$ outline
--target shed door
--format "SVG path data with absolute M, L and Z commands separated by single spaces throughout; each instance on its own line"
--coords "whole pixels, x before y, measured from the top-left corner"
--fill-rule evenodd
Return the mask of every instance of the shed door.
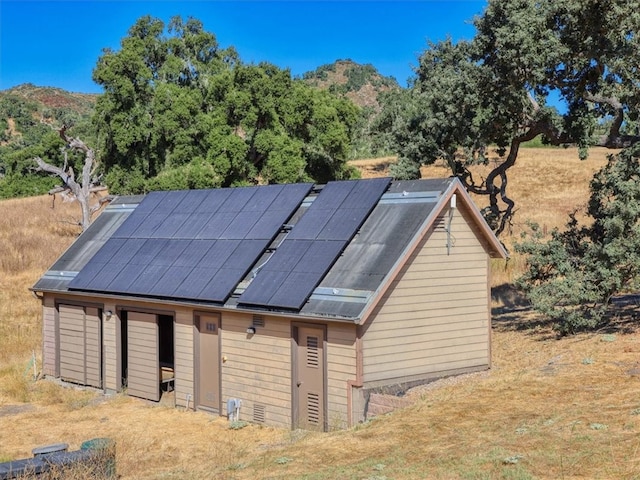
M 102 349 L 101 326 L 101 310 L 93 307 L 87 307 L 85 310 L 85 364 L 86 384 L 93 387 L 102 388 Z
M 101 310 L 94 307 L 86 307 L 70 305 L 59 305 L 59 337 L 60 341 L 59 355 L 60 377 L 65 380 L 95 387 L 102 388 L 102 350 L 101 327 Z
M 155 401 L 160 400 L 160 375 L 159 352 L 158 324 L 156 315 L 134 312 L 128 312 L 127 331 L 127 394 Z
M 325 366 L 324 343 L 325 331 L 323 327 L 299 326 L 294 330 L 295 342 L 295 356 L 294 393 L 294 416 L 293 421 L 296 428 L 316 430 L 326 430 L 325 399 Z
M 218 333 L 220 321 L 219 315 L 202 315 L 197 317 L 198 338 L 197 343 L 198 350 L 197 379 L 197 406 L 219 411 L 221 405 L 220 400 L 220 367 L 219 338 Z

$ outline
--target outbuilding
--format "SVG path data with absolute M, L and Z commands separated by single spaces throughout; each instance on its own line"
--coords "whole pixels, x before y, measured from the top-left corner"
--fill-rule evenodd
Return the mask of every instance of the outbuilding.
M 506 258 L 506 251 L 490 229 L 459 180 L 454 178 L 401 181 L 382 178 L 331 182 L 320 187 L 311 183 L 149 193 L 145 196 L 116 198 L 31 289 L 43 300 L 43 374 L 66 381 L 156 401 L 168 389 L 173 391 L 176 406 L 203 410 L 222 415 L 239 413 L 239 419 L 274 426 L 325 430 L 348 427 L 368 418 L 368 398 L 374 392 L 399 391 L 437 378 L 487 369 L 491 366 L 490 258 Z

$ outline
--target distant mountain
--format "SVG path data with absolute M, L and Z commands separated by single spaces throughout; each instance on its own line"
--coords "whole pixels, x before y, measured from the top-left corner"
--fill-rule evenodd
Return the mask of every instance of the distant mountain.
M 392 77 L 382 76 L 375 67 L 369 64 L 362 65 L 347 59 L 345 60 L 338 60 L 334 63 L 321 66 L 315 70 L 304 74 L 302 78 L 308 84 L 315 87 L 328 90 L 345 96 L 361 107 L 368 108 L 378 111 L 380 107 L 378 97 L 380 93 L 387 91 L 401 88 L 396 79 Z
M 0 96 L 13 95 L 18 96 L 36 103 L 41 104 L 43 108 L 52 110 L 70 110 L 80 115 L 90 115 L 94 109 L 98 94 L 72 93 L 56 87 L 40 87 L 27 83 L 0 92 Z
M 23 84 L 0 92 L 0 146 L 14 145 L 18 147 L 38 143 L 43 131 L 48 131 L 52 127 L 57 128 L 64 124 L 71 126 L 79 123 L 88 120 L 93 113 L 98 95 L 94 94 L 71 93 L 59 88 L 49 87 L 39 87 L 32 84 Z

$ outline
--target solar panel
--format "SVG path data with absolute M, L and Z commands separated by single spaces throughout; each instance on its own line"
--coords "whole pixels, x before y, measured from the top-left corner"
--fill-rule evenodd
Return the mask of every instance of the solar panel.
M 136 208 L 132 214 L 137 212 L 137 215 L 145 215 L 152 212 L 156 208 L 160 205 L 163 200 L 168 194 L 173 192 L 161 191 L 157 191 L 148 193 Z
M 183 298 L 224 302 L 262 254 L 311 189 L 312 184 L 292 184 L 200 191 L 154 192 L 146 197 L 114 234 L 69 285 L 69 289 Z
M 369 209 L 341 209 L 334 212 L 334 213 L 316 238 L 319 240 L 337 240 L 348 241 L 363 222 L 369 213 Z
M 140 295 L 148 294 L 161 277 L 168 271 L 169 267 L 161 265 L 149 265 L 142 268 L 141 272 L 127 290 L 120 289 L 114 284 L 111 291 L 118 292 L 125 292 Z
M 350 181 L 346 182 L 332 182 L 326 185 L 285 239 L 261 269 L 239 298 L 239 304 L 267 307 L 271 308 L 300 309 L 370 213 L 390 183 L 389 177 L 384 179 Z
M 133 231 L 130 236 L 132 238 L 150 238 L 154 237 L 158 238 L 163 236 L 161 230 L 158 235 L 154 235 L 155 231 L 162 228 L 163 223 L 169 218 L 170 213 L 162 212 L 157 213 L 153 212 L 146 215 L 144 219 L 139 224 L 138 228 Z
M 206 212 L 209 213 L 213 213 L 217 212 L 221 205 L 223 204 L 230 194 L 230 189 L 215 189 L 206 191 L 207 195 L 203 198 L 201 202 L 193 211 L 196 213 Z
M 102 247 L 94 256 L 92 260 L 96 263 L 108 263 L 111 259 L 125 243 L 127 241 L 124 239 L 115 239 L 111 238 Z
M 164 238 L 181 237 L 181 231 L 186 222 L 190 220 L 191 215 L 182 212 L 178 213 L 174 213 L 167 217 L 161 226 L 161 228 L 156 229 L 152 236 L 159 238 Z
M 277 308 L 300 310 L 308 297 L 317 285 L 318 281 L 317 274 L 313 273 L 293 272 L 287 276 L 286 280 L 281 285 L 270 299 L 269 306 Z
M 127 291 L 135 284 L 138 277 L 141 273 L 141 267 L 138 265 L 127 265 L 125 264 L 120 266 L 120 269 L 118 273 L 112 280 L 107 288 L 112 289 L 118 289 L 123 291 Z
M 178 205 L 177 204 L 173 211 L 175 213 L 185 213 L 189 214 L 195 211 L 208 195 L 208 190 L 188 190 Z
M 244 211 L 239 213 L 234 219 L 229 222 L 225 229 L 223 228 L 219 238 L 228 239 L 244 239 L 261 217 L 261 211 Z
M 190 214 L 178 231 L 174 233 L 173 238 L 191 239 L 198 238 L 199 234 L 203 229 L 213 215 L 213 213 L 203 212 L 198 212 Z

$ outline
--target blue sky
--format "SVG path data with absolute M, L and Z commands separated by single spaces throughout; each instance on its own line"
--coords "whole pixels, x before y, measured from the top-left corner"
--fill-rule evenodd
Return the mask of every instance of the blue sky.
M 26 0 L 0 0 L 0 91 L 24 83 L 57 87 L 74 92 L 99 93 L 102 89 L 91 80 L 92 72 L 103 48 L 119 49 L 121 40 L 138 18 L 148 14 L 167 22 L 172 16 L 193 17 L 203 22 L 205 30 L 214 33 L 221 47 L 234 46 L 245 64 L 268 61 L 299 75 L 339 59 L 349 59 L 362 64 L 372 64 L 384 75 L 394 76 L 404 87 L 428 41 L 444 40 L 448 35 L 455 40 L 473 38 L 474 29 L 470 22 L 474 15 L 480 14 L 486 4 L 485 0 L 340 1 L 336 0 L 307 1 L 303 0 L 273 1 L 264 0 L 206 1 L 186 0 L 178 1 L 70 0 L 48 1 Z

